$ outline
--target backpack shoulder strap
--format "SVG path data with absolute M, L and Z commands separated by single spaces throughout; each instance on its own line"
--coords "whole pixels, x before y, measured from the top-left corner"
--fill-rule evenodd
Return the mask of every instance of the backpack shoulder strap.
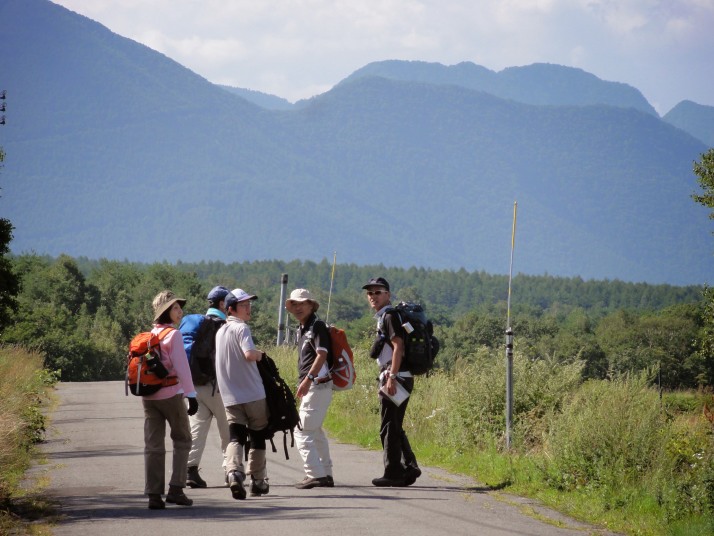
M 169 327 L 165 327 L 158 335 L 158 337 L 160 341 L 164 339 L 170 332 L 176 329 L 177 328 Z

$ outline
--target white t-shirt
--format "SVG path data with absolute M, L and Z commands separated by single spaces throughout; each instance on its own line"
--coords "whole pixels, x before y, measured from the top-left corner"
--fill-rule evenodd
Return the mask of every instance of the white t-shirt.
M 225 407 L 242 404 L 266 398 L 265 391 L 256 362 L 247 360 L 244 353 L 250 350 L 256 350 L 249 327 L 244 321 L 230 315 L 225 325 L 220 328 L 216 335 L 216 372 L 218 387 Z

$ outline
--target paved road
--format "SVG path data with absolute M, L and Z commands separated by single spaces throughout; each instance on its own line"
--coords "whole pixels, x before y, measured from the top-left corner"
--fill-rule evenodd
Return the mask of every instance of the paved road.
M 125 397 L 123 382 L 59 383 L 57 390 L 59 402 L 52 415 L 44 450 L 49 463 L 32 469 L 35 475 L 45 473 L 49 478 L 48 492 L 61 503 L 61 520 L 52 532 L 56 536 L 101 536 L 203 534 L 207 536 L 285 534 L 299 533 L 334 536 L 381 535 L 435 536 L 440 534 L 498 536 L 512 535 L 553 536 L 609 534 L 566 518 L 527 500 L 489 491 L 472 480 L 423 466 L 423 476 L 410 488 L 375 488 L 370 480 L 381 473 L 381 453 L 333 442 L 331 446 L 334 463 L 336 487 L 298 490 L 291 485 L 302 478 L 301 463 L 296 448 L 289 449 L 290 459 L 286 461 L 280 444 L 277 453 L 268 452 L 268 466 L 271 488 L 268 496 L 236 502 L 224 486 L 218 435 L 212 427 L 204 455 L 201 474 L 210 486 L 206 489 L 186 491 L 194 501 L 194 507 L 169 506 L 165 511 L 149 511 L 143 494 L 143 417 L 140 400 L 134 396 Z

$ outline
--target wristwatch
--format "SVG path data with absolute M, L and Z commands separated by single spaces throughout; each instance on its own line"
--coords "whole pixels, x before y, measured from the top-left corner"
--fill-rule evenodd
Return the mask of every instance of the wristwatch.
M 394 380 L 395 379 L 397 378 L 397 374 L 392 373 L 390 372 L 389 374 L 389 378 Z
M 307 377 L 311 382 L 316 383 L 317 383 L 317 379 L 316 378 L 313 374 L 308 374 Z

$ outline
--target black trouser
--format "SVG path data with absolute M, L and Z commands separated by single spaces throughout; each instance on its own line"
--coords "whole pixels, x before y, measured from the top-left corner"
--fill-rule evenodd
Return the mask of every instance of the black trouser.
M 416 459 L 403 428 L 403 422 L 409 398 L 404 401 L 401 405 L 397 406 L 385 396 L 380 396 L 381 400 L 380 407 L 381 421 L 380 438 L 383 446 L 384 474 L 385 478 L 399 479 L 405 476 L 405 465 L 416 465 Z M 414 385 L 414 378 L 400 378 L 398 380 L 407 391 L 411 393 Z

